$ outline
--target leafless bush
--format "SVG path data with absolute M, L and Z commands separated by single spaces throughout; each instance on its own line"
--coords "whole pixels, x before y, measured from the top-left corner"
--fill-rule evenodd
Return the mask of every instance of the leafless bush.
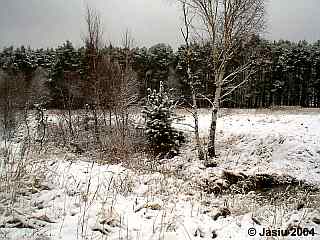
M 19 75 L 13 75 L 3 74 L 0 80 L 0 107 L 1 127 L 0 134 L 1 138 L 0 145 L 0 188 L 2 204 L 9 203 L 7 202 L 14 203 L 19 195 L 24 195 L 32 192 L 39 188 L 39 178 L 41 178 L 40 173 L 37 169 L 41 169 L 34 158 L 32 158 L 32 145 L 36 143 L 34 138 L 38 133 L 38 126 L 30 124 L 30 117 L 28 112 L 26 88 L 26 85 L 23 78 Z
M 0 113 L 2 130 L 2 136 L 4 140 L 8 140 L 13 137 L 17 123 L 19 115 L 19 110 L 23 109 L 26 100 L 23 95 L 25 87 L 22 77 L 19 75 L 14 75 L 10 76 L 10 74 L 0 73 Z
M 84 41 L 86 48 L 87 73 L 85 79 L 79 79 L 79 75 L 65 72 L 64 76 L 67 83 L 70 83 L 68 95 L 64 97 L 64 110 L 61 110 L 56 121 L 50 123 L 48 134 L 51 142 L 55 144 L 66 146 L 74 152 L 83 154 L 89 152 L 98 156 L 100 161 L 109 160 L 120 160 L 126 159 L 134 152 L 141 149 L 144 141 L 144 134 L 142 128 L 138 128 L 130 116 L 130 110 L 138 100 L 139 85 L 136 74 L 132 69 L 131 65 L 132 47 L 131 49 L 132 40 L 127 31 L 123 39 L 123 49 L 124 61 L 119 62 L 113 59 L 110 53 L 105 53 L 101 52 L 102 38 L 101 22 L 99 14 L 94 10 L 87 8 L 86 20 L 87 32 L 84 37 Z M 84 100 L 84 108 L 80 110 L 74 110 L 74 103 L 76 95 L 81 95 Z M 81 81 L 80 85 L 75 84 Z
M 73 152 L 77 154 L 86 154 L 95 155 L 101 161 L 113 161 L 117 162 L 129 158 L 131 154 L 144 149 L 146 144 L 144 134 L 144 130 L 132 120 L 130 111 L 125 114 L 111 112 L 111 115 L 105 116 L 102 110 L 97 110 L 83 109 L 81 110 L 75 110 L 71 111 L 71 123 L 73 131 L 72 136 L 69 130 L 69 123 L 68 110 L 59 110 L 49 116 L 47 138 L 48 144 L 54 146 L 67 148 L 64 150 Z M 98 136 L 99 142 L 97 145 L 97 128 L 98 130 Z

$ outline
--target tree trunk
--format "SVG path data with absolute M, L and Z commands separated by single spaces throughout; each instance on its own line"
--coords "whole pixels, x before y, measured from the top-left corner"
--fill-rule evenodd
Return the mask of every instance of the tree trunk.
M 195 126 L 194 130 L 196 143 L 197 153 L 198 151 L 198 156 L 199 160 L 203 160 L 204 158 L 204 153 L 200 142 L 199 129 L 199 125 L 198 110 L 197 106 L 196 97 L 195 91 L 193 87 L 191 87 L 192 91 L 193 110 L 193 114 Z
M 209 139 L 208 150 L 208 155 L 210 158 L 215 157 L 216 157 L 215 146 L 215 137 L 216 129 L 217 117 L 218 109 L 214 108 L 212 110 L 212 119 L 210 127 Z
M 224 71 L 222 71 L 218 76 L 216 83 L 215 97 L 212 109 L 212 116 L 210 130 L 209 134 L 208 153 L 209 158 L 216 157 L 215 141 L 216 129 L 216 128 L 218 116 L 218 112 L 220 107 L 220 100 L 222 88 L 222 84 L 224 75 Z

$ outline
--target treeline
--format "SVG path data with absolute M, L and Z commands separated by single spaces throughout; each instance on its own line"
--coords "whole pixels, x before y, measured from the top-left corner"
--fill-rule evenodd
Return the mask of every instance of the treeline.
M 221 95 L 226 95 L 221 104 L 223 107 L 244 108 L 255 108 L 275 106 L 287 106 L 320 107 L 320 40 L 312 44 L 305 41 L 301 41 L 297 43 L 283 40 L 271 42 L 257 37 L 252 37 L 250 42 L 244 43 L 228 66 L 226 75 L 235 71 L 237 67 L 249 62 L 248 69 L 237 75 L 233 85 Z M 212 99 L 215 86 L 210 86 L 210 81 L 214 76 L 212 75 L 214 71 L 210 64 L 210 46 L 206 45 L 191 44 L 191 53 L 186 53 L 184 46 L 179 48 L 177 55 L 177 65 L 176 69 L 179 77 L 183 79 L 187 77 L 186 60 L 188 54 L 189 56 L 192 76 L 200 89 L 201 93 Z M 245 74 L 250 75 L 249 79 Z
M 259 107 L 267 107 L 275 105 L 282 106 L 320 107 L 320 41 L 310 44 L 304 40 L 297 43 L 286 41 L 271 42 L 260 40 L 257 46 L 257 51 L 263 54 L 265 60 L 262 65 L 257 66 L 257 71 L 251 80 L 243 87 L 234 92 L 227 106 L 256 108 Z
M 0 67 L 7 76 L 17 78 L 19 75 L 20 86 L 27 86 L 34 77 L 39 66 L 47 72 L 47 79 L 44 83 L 48 91 L 44 91 L 45 96 L 41 98 L 42 104 L 54 108 L 81 108 L 88 104 L 102 104 L 106 107 L 113 105 L 120 92 L 129 95 L 122 98 L 131 103 L 137 103 L 146 96 L 148 88 L 158 89 L 160 81 L 164 83 L 167 88 L 173 88 L 177 98 L 184 102 L 190 101 L 190 87 L 185 80 L 187 76 L 187 59 L 191 60 L 190 73 L 197 89 L 199 105 L 204 107 L 210 105 L 201 96 L 211 99 L 215 88 L 211 81 L 214 76 L 211 58 L 213 53 L 209 44 L 195 43 L 191 44 L 189 49 L 181 45 L 176 52 L 167 44 L 158 44 L 148 48 L 136 48 L 107 46 L 96 51 L 92 54 L 87 47 L 76 48 L 68 41 L 55 49 L 34 49 L 22 47 L 15 49 L 11 47 L 3 49 L 0 53 Z M 312 44 L 305 41 L 296 42 L 284 41 L 271 42 L 253 36 L 250 42 L 245 43 L 228 66 L 228 71 L 231 72 L 249 60 L 248 70 L 236 76 L 235 86 L 241 85 L 224 99 L 222 103 L 223 107 L 257 108 L 277 105 L 311 107 L 320 107 L 320 41 Z M 133 91 L 138 95 L 135 99 L 129 99 Z M 244 74 L 250 74 L 250 78 L 245 78 Z M 243 82 L 243 78 L 250 81 Z M 127 88 L 124 92 L 123 86 Z

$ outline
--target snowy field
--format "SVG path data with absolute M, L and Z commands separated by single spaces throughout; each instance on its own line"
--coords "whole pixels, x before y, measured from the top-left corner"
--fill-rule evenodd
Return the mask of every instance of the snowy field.
M 232 111 L 225 109 L 222 112 L 222 118 L 218 119 L 217 128 L 218 154 L 220 155 L 219 162 L 219 166 L 229 169 L 236 169 L 253 174 L 267 172 L 287 173 L 300 179 L 320 184 L 320 111 L 316 109 L 278 110 L 274 111 L 270 110 L 236 110 Z M 202 110 L 200 116 L 200 134 L 205 138 L 208 133 L 210 125 L 210 115 L 207 110 Z M 186 116 L 184 123 L 192 124 L 194 119 L 190 116 Z M 192 130 L 192 127 L 185 130 Z
M 156 165 L 149 158 L 127 159 L 133 163 L 140 162 L 137 166 L 153 166 L 142 169 L 126 169 L 123 164 L 113 165 L 100 165 L 89 158 L 56 149 L 41 155 L 47 179 L 41 184 L 43 190 L 27 195 L 18 197 L 18 201 L 9 204 L 0 200 L 0 239 L 61 240 L 94 239 L 180 240 L 203 239 L 233 240 L 258 239 L 306 239 L 315 240 L 320 239 L 320 194 L 316 187 L 320 186 L 320 110 L 297 109 L 295 110 L 223 110 L 217 126 L 217 167 L 205 168 L 204 163 L 197 160 L 193 143 L 189 141 L 181 150 L 180 154 L 172 159 L 165 159 Z M 291 177 L 315 188 L 292 187 L 286 186 L 282 188 L 265 191 L 210 193 L 204 190 L 211 181 L 228 185 L 224 177 L 225 171 L 251 176 L 265 174 Z M 264 229 L 275 230 L 279 229 L 292 231 L 299 228 L 306 228 L 310 231 L 301 236 L 260 236 Z M 200 110 L 200 129 L 202 142 L 206 144 L 210 120 L 210 111 Z M 192 117 L 180 111 L 178 115 L 186 115 L 183 121 L 174 125 L 191 135 L 192 128 L 188 127 L 193 121 Z M 255 236 L 249 236 L 252 227 L 258 232 Z

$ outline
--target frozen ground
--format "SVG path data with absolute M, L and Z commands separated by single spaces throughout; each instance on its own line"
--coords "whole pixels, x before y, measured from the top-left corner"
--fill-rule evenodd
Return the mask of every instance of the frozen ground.
M 247 172 L 251 174 L 266 172 L 287 173 L 300 179 L 315 183 L 320 184 L 320 111 L 317 109 L 312 110 L 298 109 L 294 111 L 284 110 L 273 111 L 269 110 L 237 110 L 228 113 L 228 110 L 222 111 L 222 117 L 218 120 L 217 127 L 218 154 L 220 154 L 219 162 L 219 166 L 229 169 L 236 169 Z M 209 129 L 210 121 L 210 113 L 206 110 L 202 110 L 200 116 L 200 132 L 205 141 Z M 192 124 L 193 120 L 191 116 L 186 116 L 184 123 Z M 187 128 L 187 130 L 192 130 L 192 128 Z
M 165 160 L 148 170 L 128 169 L 120 165 L 99 165 L 85 158 L 69 153 L 54 152 L 43 156 L 44 164 L 47 174 L 42 190 L 30 195 L 20 197 L 18 201 L 9 204 L 0 200 L 0 239 L 66 240 L 81 239 L 165 239 L 169 240 L 198 239 L 238 240 L 251 239 L 320 239 L 320 194 L 315 191 L 282 189 L 264 193 L 251 191 L 243 194 L 206 194 L 202 188 L 202 182 L 212 176 L 219 176 L 226 169 L 232 171 L 240 171 L 249 175 L 261 173 L 288 175 L 311 184 L 320 185 L 320 110 L 300 110 L 295 111 L 262 111 L 244 110 L 224 111 L 218 122 L 217 146 L 219 156 L 216 160 L 218 166 L 214 168 L 205 168 L 202 162 L 198 161 L 191 143 L 183 147 L 180 155 L 170 160 Z M 306 237 L 276 237 L 248 236 L 249 228 L 255 228 L 258 233 L 265 229 L 290 229 L 298 226 L 313 231 Z M 200 119 L 201 138 L 205 143 L 209 127 L 210 113 L 202 109 Z M 145 166 L 150 165 L 150 160 L 142 158 L 131 160 L 143 162 Z M 192 124 L 192 117 L 186 116 L 183 124 Z M 19 221 L 29 228 L 13 228 Z M 176 124 L 179 128 L 191 131 L 186 125 Z

